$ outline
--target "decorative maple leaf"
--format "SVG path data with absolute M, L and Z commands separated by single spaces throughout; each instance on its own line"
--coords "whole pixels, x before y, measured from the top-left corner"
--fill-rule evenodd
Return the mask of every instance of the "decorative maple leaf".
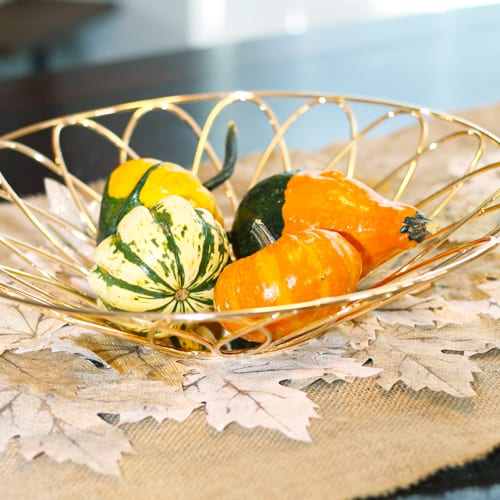
M 68 325 L 56 319 L 44 315 L 35 309 L 24 306 L 5 304 L 0 304 L 0 354 L 8 350 L 18 353 L 33 352 L 49 349 L 55 352 L 66 352 L 80 355 L 98 364 L 102 361 L 93 351 L 73 340 L 82 332 L 81 328 Z
M 350 346 L 355 350 L 361 350 L 367 348 L 369 344 L 376 340 L 376 331 L 382 329 L 375 312 L 369 312 L 355 319 L 339 324 L 332 333 L 327 335 L 341 335 Z
M 83 349 L 93 352 L 102 362 L 111 367 L 123 375 L 132 376 L 137 379 L 146 380 L 161 380 L 172 386 L 182 387 L 182 371 L 175 358 L 169 356 L 148 346 L 142 345 L 131 341 L 105 335 L 95 335 L 84 332 L 73 337 L 72 341 Z
M 220 431 L 232 422 L 236 422 L 245 427 L 250 428 L 261 426 L 278 430 L 291 438 L 303 441 L 311 441 L 307 429 L 310 418 L 317 418 L 316 405 L 309 400 L 304 392 L 284 386 L 273 375 L 272 362 L 268 360 L 270 370 L 266 372 L 261 371 L 265 366 L 261 363 L 255 364 L 237 360 L 233 362 L 218 361 L 207 363 L 191 361 L 181 361 L 192 369 L 186 373 L 184 389 L 188 397 L 199 403 L 205 403 L 208 423 Z
M 79 387 L 96 384 L 103 380 L 114 380 L 117 376 L 116 372 L 105 370 L 99 370 L 91 363 L 79 357 L 64 353 L 55 354 L 49 351 L 41 351 L 22 355 L 6 352 L 0 358 L 0 451 L 4 450 L 9 440 L 13 438 L 19 439 L 21 452 L 27 459 L 31 459 L 43 452 L 58 462 L 70 459 L 78 463 L 85 464 L 99 472 L 114 474 L 119 474 L 119 470 L 117 462 L 123 453 L 132 451 L 131 445 L 121 431 L 111 426 L 98 417 L 95 403 L 76 398 Z M 102 444 L 106 442 L 105 453 Z
M 82 331 L 81 327 L 69 325 L 65 325 L 59 329 L 53 331 L 48 335 L 44 337 L 37 337 L 37 341 L 26 345 L 24 344 L 14 352 L 21 353 L 49 349 L 53 352 L 64 352 L 79 355 L 93 362 L 98 366 L 105 364 L 101 358 L 91 349 L 85 346 L 86 345 L 78 340 L 81 336 L 100 336 L 96 333 L 87 331 Z
M 469 314 L 476 315 L 476 317 L 484 316 L 488 316 L 495 320 L 500 320 L 500 304 L 490 299 L 484 299 L 486 300 L 470 301 L 452 301 L 452 305 L 455 308 L 460 308 L 464 314 Z M 469 323 L 461 323 L 457 321 L 451 321 L 447 324 L 471 324 Z M 479 317 L 475 323 L 480 323 Z
M 120 424 L 140 421 L 148 417 L 153 417 L 156 421 L 160 422 L 166 419 L 173 419 L 179 422 L 185 421 L 200 404 L 194 402 L 186 396 L 181 387 L 168 386 L 162 381 L 155 380 L 149 381 L 129 378 L 106 384 L 100 384 L 86 387 L 80 390 L 78 395 L 80 399 L 90 401 L 99 408 L 99 412 L 118 415 Z
M 123 453 L 132 453 L 132 447 L 122 432 L 105 421 L 99 415 L 109 413 L 120 414 L 120 423 L 135 422 L 153 416 L 158 422 L 168 418 L 184 421 L 199 405 L 186 397 L 180 384 L 175 387 L 168 386 L 164 381 L 125 378 L 110 368 L 100 369 L 86 359 L 67 353 L 55 353 L 47 350 L 20 354 L 5 352 L 0 358 L 0 451 L 4 450 L 9 440 L 13 438 L 19 438 L 21 453 L 29 460 L 43 453 L 58 461 L 69 460 L 87 465 L 97 471 L 109 474 L 119 474 L 118 462 Z
M 50 349 L 54 352 L 66 352 L 80 355 L 98 364 L 102 363 L 111 366 L 122 374 L 135 373 L 136 377 L 144 379 L 161 379 L 181 385 L 182 379 L 178 368 L 173 360 L 149 348 L 133 342 L 98 334 L 82 328 L 66 324 L 60 321 L 44 315 L 38 311 L 29 307 L 0 304 L 0 353 L 10 350 L 20 353 Z
M 367 313 L 356 319 L 340 324 L 336 328 L 353 348 L 357 350 L 363 349 L 376 340 L 376 332 L 397 326 L 405 326 L 415 328 L 439 328 L 450 325 L 460 325 L 478 323 L 482 314 L 488 314 L 493 316 L 497 314 L 497 306 L 490 301 L 464 301 L 454 300 L 446 301 L 438 295 L 422 296 L 408 295 L 377 310 Z
M 497 309 L 497 314 L 500 307 L 500 280 L 496 279 L 490 279 L 484 283 L 478 285 L 479 289 L 488 295 L 492 303 L 496 305 Z
M 95 406 L 82 400 L 69 404 L 56 398 L 38 398 L 28 395 L 22 394 L 27 404 L 22 411 L 27 411 L 27 415 L 34 416 L 41 421 L 43 425 L 33 425 L 33 421 L 24 426 L 19 426 L 19 410 L 16 411 L 15 400 L 10 413 L 11 420 L 10 425 L 19 437 L 21 454 L 28 460 L 32 460 L 42 453 L 59 462 L 68 460 L 85 465 L 100 473 L 116 475 L 120 475 L 119 460 L 124 453 L 133 453 L 133 449 L 129 441 L 120 429 L 108 424 L 95 413 Z
M 379 321 L 388 325 L 398 325 L 414 327 L 438 327 L 450 324 L 461 324 L 472 323 L 478 320 L 478 313 L 472 310 L 463 309 L 461 301 L 445 301 L 440 295 L 420 296 L 406 295 L 400 299 L 377 310 L 375 314 Z
M 331 332 L 300 347 L 287 353 L 282 353 L 272 369 L 281 382 L 288 380 L 294 388 L 303 388 L 320 379 L 328 383 L 339 380 L 351 382 L 357 378 L 364 378 L 376 376 L 382 369 L 365 366 L 357 360 L 346 356 L 345 341 L 335 332 Z M 281 375 L 278 371 L 281 364 Z
M 65 325 L 61 321 L 53 319 L 44 315 L 37 310 L 24 306 L 6 304 L 2 303 L 0 306 L 0 354 L 7 350 L 30 351 L 45 349 L 49 346 L 51 340 L 51 335 L 60 330 Z
M 457 397 L 467 397 L 474 396 L 475 392 L 471 385 L 474 379 L 473 374 L 481 371 L 477 365 L 466 356 L 460 353 L 466 345 L 461 340 L 452 338 L 446 339 L 436 335 L 435 330 L 428 330 L 403 329 L 400 327 L 379 331 L 376 340 L 365 349 L 357 353 L 356 358 L 363 362 L 371 358 L 374 365 L 384 369 L 376 379 L 377 383 L 388 391 L 399 381 L 404 382 L 407 386 L 415 390 L 426 388 L 435 391 L 442 391 Z
M 44 181 L 45 192 L 49 203 L 50 211 L 62 219 L 67 221 L 78 227 L 80 227 L 85 230 L 86 226 L 82 218 L 80 210 L 76 204 L 68 188 L 63 184 L 51 178 L 45 178 Z M 100 205 L 97 201 L 92 201 L 86 207 L 93 222 L 97 223 L 99 215 Z
M 416 390 L 426 387 L 432 390 L 445 392 L 458 397 L 474 396 L 472 385 L 474 379 L 473 374 L 480 370 L 469 357 L 475 354 L 485 352 L 499 345 L 498 313 L 499 309 L 496 299 L 470 301 L 460 300 L 446 301 L 437 295 L 417 296 L 408 295 L 397 301 L 338 327 L 338 331 L 343 335 L 354 350 L 359 351 L 353 356 L 361 362 L 372 360 L 374 365 L 384 369 L 376 380 L 381 386 L 388 390 L 399 381 Z M 484 293 L 498 294 L 498 287 L 489 282 L 482 285 Z
M 329 340 L 324 340 L 325 344 L 314 342 L 285 354 L 260 358 L 248 358 L 229 362 L 226 360 L 208 363 L 191 361 L 180 361 L 189 368 L 184 386 L 187 395 L 196 402 L 205 403 L 208 423 L 218 430 L 223 430 L 230 422 L 236 422 L 245 427 L 255 427 L 259 425 L 278 430 L 291 438 L 306 441 L 310 440 L 307 428 L 311 418 L 317 418 L 316 405 L 308 399 L 306 394 L 289 385 L 285 386 L 281 382 L 288 381 L 301 388 L 317 380 L 322 379 L 328 382 L 335 380 L 351 380 L 357 377 L 364 377 L 376 375 L 381 370 L 363 366 L 355 360 L 342 357 L 343 350 L 338 348 L 330 349 L 325 347 Z M 340 339 L 334 339 L 333 344 L 338 345 Z
M 78 389 L 95 380 L 101 380 L 104 375 L 102 370 L 98 370 L 93 364 L 82 358 L 66 353 L 51 353 L 47 351 L 38 351 L 19 355 L 12 352 L 5 352 L 0 357 L 0 384 L 4 387 L 24 388 L 31 393 L 37 395 L 53 395 L 68 400 L 76 399 Z M 105 376 L 109 377 L 113 374 L 109 372 Z

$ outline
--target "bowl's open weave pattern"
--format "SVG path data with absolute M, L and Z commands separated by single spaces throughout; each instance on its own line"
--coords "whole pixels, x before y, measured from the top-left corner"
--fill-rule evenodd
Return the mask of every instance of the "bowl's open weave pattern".
M 298 345 L 325 332 L 337 323 L 357 316 L 410 292 L 415 293 L 441 277 L 496 247 L 499 242 L 498 206 L 499 189 L 495 190 L 500 163 L 489 159 L 500 151 L 500 140 L 492 133 L 455 116 L 407 105 L 370 99 L 321 94 L 262 92 L 237 92 L 228 94 L 205 94 L 164 97 L 66 116 L 27 127 L 0 137 L 0 149 L 14 151 L 31 160 L 35 169 L 48 169 L 68 189 L 64 191 L 76 216 L 71 220 L 34 199 L 26 199 L 18 195 L 4 175 L 0 175 L 0 197 L 18 208 L 33 228 L 33 241 L 21 241 L 12 234 L 0 234 L 0 242 L 12 258 L 0 265 L 0 296 L 7 301 L 27 303 L 63 320 L 101 332 L 151 345 L 160 350 L 183 355 L 212 356 L 270 352 Z M 301 127 L 310 128 L 315 113 L 321 113 L 323 121 L 331 114 L 332 135 L 322 130 L 330 146 L 320 155 L 315 155 L 315 168 L 336 169 L 362 180 L 389 198 L 410 203 L 437 222 L 439 230 L 415 249 L 400 256 L 369 275 L 355 293 L 272 309 L 181 314 L 103 312 L 96 307 L 95 299 L 86 287 L 86 277 L 91 266 L 100 194 L 75 176 L 64 152 L 64 133 L 66 129 L 94 134 L 117 149 L 116 163 L 149 154 L 133 150 L 134 134 L 152 113 L 165 113 L 179 121 L 186 133 L 196 138 L 191 169 L 203 179 L 222 169 L 222 163 L 216 147 L 229 119 L 235 121 L 237 129 L 245 129 L 246 111 L 259 121 L 258 135 L 263 137 L 261 148 L 247 159 L 244 169 L 237 165 L 235 175 L 215 192 L 229 227 L 240 196 L 260 179 L 277 171 L 308 167 L 308 157 L 300 143 Z M 377 169 L 377 158 L 367 165 L 358 160 L 360 152 L 373 134 L 389 129 L 396 123 L 413 126 L 416 138 L 411 149 L 399 151 L 400 159 L 388 169 Z M 341 305 L 338 312 L 273 341 L 266 327 L 306 308 L 327 307 L 335 304 Z M 458 143 L 464 152 L 463 164 L 447 170 L 435 152 L 452 151 Z M 41 131 L 50 131 L 51 155 L 30 148 L 26 139 Z M 491 190 L 470 207 L 463 201 L 478 198 L 466 194 L 474 191 L 476 181 L 485 175 L 492 179 Z M 250 331 L 258 329 L 266 335 L 268 340 L 258 345 L 247 346 L 236 341 Z M 114 113 L 126 116 L 126 126 L 120 133 L 105 126 L 105 118 Z M 171 342 L 171 335 L 199 343 L 199 349 L 183 350 Z M 220 325 L 227 319 L 242 324 L 239 331 L 229 334 Z M 300 149 L 305 161 L 300 165 L 291 164 L 291 149 Z M 203 119 L 196 121 L 192 112 L 197 106 L 204 110 Z M 206 328 L 214 334 L 216 340 L 207 340 Z M 244 145 L 245 133 L 239 133 L 238 141 Z

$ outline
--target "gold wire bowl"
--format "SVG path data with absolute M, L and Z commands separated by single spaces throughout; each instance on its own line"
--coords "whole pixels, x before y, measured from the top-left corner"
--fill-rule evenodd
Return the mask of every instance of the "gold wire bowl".
M 494 249 L 499 243 L 497 191 L 500 162 L 491 160 L 500 151 L 500 139 L 493 134 L 461 118 L 444 113 L 398 103 L 365 98 L 310 93 L 240 92 L 162 97 L 84 112 L 39 123 L 0 137 L 0 150 L 18 153 L 32 163 L 32 168 L 49 172 L 60 183 L 47 183 L 47 197 L 29 197 L 18 195 L 5 174 L 0 174 L 0 196 L 15 209 L 3 203 L 4 221 L 11 221 L 9 234 L 0 233 L 0 242 L 7 254 L 0 268 L 0 297 L 5 301 L 34 307 L 63 321 L 88 329 L 141 343 L 172 354 L 203 357 L 272 352 L 299 345 L 331 329 L 338 323 L 351 319 L 407 294 L 420 291 L 436 280 Z M 355 293 L 276 308 L 264 308 L 227 313 L 213 312 L 182 314 L 107 312 L 100 311 L 86 284 L 86 277 L 91 266 L 100 196 L 99 188 L 88 185 L 77 177 L 65 151 L 64 136 L 66 132 L 93 134 L 116 151 L 116 162 L 107 172 L 126 159 L 154 155 L 134 148 L 134 140 L 153 115 L 169 115 L 190 138 L 193 144 L 191 169 L 202 178 L 212 175 L 223 168 L 216 146 L 223 144 L 223 132 L 229 120 L 236 122 L 240 151 L 248 138 L 253 140 L 245 166 L 237 165 L 235 176 L 215 191 L 229 228 L 240 196 L 260 179 L 272 173 L 311 166 L 328 169 L 334 168 L 359 178 L 392 199 L 411 203 L 438 223 L 440 229 L 423 243 L 377 269 L 364 279 Z M 267 327 L 278 321 L 308 309 L 331 307 L 340 305 L 337 312 L 273 341 Z M 393 151 L 377 158 L 370 154 L 371 135 L 381 136 L 392 133 Z M 29 138 L 44 131 L 50 138 L 50 154 L 30 146 Z M 260 330 L 268 339 L 262 343 L 247 343 L 241 339 L 247 332 Z M 114 130 L 105 120 L 116 115 L 124 116 L 120 131 Z M 446 167 L 447 157 L 456 158 L 458 149 L 463 163 L 450 171 Z M 320 154 L 303 151 L 309 138 L 317 142 L 313 147 L 324 146 Z M 221 326 L 228 320 L 241 324 L 240 331 L 229 333 Z M 485 194 L 476 193 L 478 178 L 494 192 Z M 406 130 L 405 140 L 398 145 L 400 129 Z M 55 194 L 56 201 L 51 208 L 46 200 Z M 25 226 L 19 238 L 15 233 L 19 225 Z M 478 203 L 469 209 L 470 200 Z

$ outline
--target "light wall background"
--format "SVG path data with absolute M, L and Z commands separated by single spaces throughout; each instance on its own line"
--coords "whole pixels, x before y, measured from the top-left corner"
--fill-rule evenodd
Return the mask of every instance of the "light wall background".
M 344 25 L 350 23 L 366 23 L 398 16 L 409 16 L 498 3 L 491 0 L 421 0 L 417 1 L 395 0 L 114 0 L 116 8 L 114 12 L 90 23 L 53 46 L 50 53 L 50 69 L 55 70 L 91 64 L 106 63 L 192 48 L 204 48 L 226 43 L 241 42 L 283 34 L 304 32 L 313 28 Z M 30 72 L 29 54 L 18 54 L 14 56 L 0 57 L 0 79 L 22 76 Z

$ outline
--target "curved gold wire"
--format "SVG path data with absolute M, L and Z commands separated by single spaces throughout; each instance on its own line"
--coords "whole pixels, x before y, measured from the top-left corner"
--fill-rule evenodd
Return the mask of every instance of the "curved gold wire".
M 290 127 L 303 115 L 315 106 L 330 103 L 334 104 L 345 113 L 348 118 L 349 124 L 349 131 L 351 138 L 356 136 L 357 130 L 356 120 L 350 108 L 344 101 L 336 99 L 328 99 L 323 96 L 319 96 L 312 99 L 295 109 L 283 122 L 281 126 L 274 128 L 275 135 L 265 149 L 261 156 L 247 189 L 251 189 L 259 180 L 266 165 L 269 160 L 272 153 L 278 144 L 280 144 Z M 350 148 L 349 153 L 347 174 L 350 178 L 354 173 L 355 148 Z M 292 168 L 288 153 L 285 160 L 287 161 L 283 163 L 283 171 L 290 171 Z M 333 166 L 329 164 L 324 167 L 326 171 Z
M 60 169 L 56 162 L 50 159 L 42 153 L 31 147 L 16 141 L 10 140 L 4 140 L 0 137 L 0 149 L 7 149 L 15 151 L 27 157 L 32 159 L 39 164 L 54 173 L 60 174 Z M 91 198 L 99 202 L 101 198 L 91 187 L 69 173 L 69 176 L 72 183 L 80 190 Z
M 172 103 L 155 103 L 150 106 L 146 106 L 138 109 L 134 112 L 128 122 L 123 134 L 123 140 L 128 145 L 141 119 L 151 112 L 158 110 L 172 114 L 188 125 L 191 131 L 193 132 L 199 143 L 202 135 L 202 129 L 190 114 L 180 107 Z M 222 165 L 211 144 L 207 141 L 204 148 L 213 166 L 219 171 L 222 169 Z M 234 212 L 238 204 L 234 190 L 230 182 L 226 180 L 225 184 L 226 190 L 226 195 L 231 202 Z M 120 154 L 120 162 L 126 161 L 126 154 Z M 199 164 L 195 172 L 192 167 L 191 169 L 196 175 L 199 169 Z
M 200 171 L 204 154 L 217 171 L 223 166 L 208 139 L 221 114 L 237 103 L 247 102 L 262 111 L 263 126 L 270 127 L 273 135 L 260 149 L 257 164 L 251 174 L 250 187 L 265 175 L 273 153 L 278 150 L 282 169 L 287 172 L 292 168 L 288 140 L 290 129 L 316 106 L 327 105 L 345 114 L 348 140 L 323 167 L 332 169 L 342 160 L 347 159 L 347 176 L 356 177 L 357 148 L 369 134 L 383 124 L 400 116 L 415 118 L 417 137 L 404 162 L 396 165 L 374 184 L 375 189 L 388 182 L 395 185 L 393 199 L 399 201 L 413 184 L 421 161 L 446 144 L 466 138 L 476 142 L 467 155 L 465 168 L 461 175 L 449 178 L 445 185 L 422 193 L 415 205 L 419 208 L 433 206 L 431 215 L 438 218 L 445 207 L 453 206 L 458 191 L 480 176 L 494 176 L 500 169 L 500 162 L 481 165 L 488 152 L 500 150 L 500 139 L 489 131 L 459 117 L 438 111 L 395 102 L 354 96 L 272 91 L 248 92 L 239 91 L 159 97 L 78 113 L 32 125 L 0 136 L 0 149 L 13 150 L 32 160 L 35 166 L 56 174 L 66 188 L 81 218 L 77 223 L 62 219 L 48 209 L 18 195 L 4 175 L 0 173 L 0 198 L 18 207 L 18 214 L 31 223 L 44 240 L 43 247 L 0 232 L 0 244 L 20 265 L 0 264 L 0 299 L 15 303 L 28 305 L 64 321 L 105 334 L 147 345 L 167 354 L 179 356 L 215 357 L 263 354 L 289 349 L 312 339 L 339 324 L 390 302 L 403 295 L 423 290 L 441 277 L 492 251 L 500 245 L 500 225 L 494 222 L 481 238 L 452 244 L 451 239 L 459 230 L 499 211 L 500 189 L 485 198 L 467 215 L 448 223 L 418 247 L 392 264 L 376 282 L 353 293 L 338 297 L 327 297 L 300 304 L 227 313 L 212 312 L 177 315 L 154 313 L 137 314 L 102 311 L 86 289 L 85 280 L 92 262 L 78 249 L 79 241 L 92 246 L 96 229 L 88 208 L 89 201 L 100 201 L 100 194 L 72 174 L 64 153 L 64 130 L 70 127 L 90 130 L 101 136 L 117 149 L 119 161 L 140 156 L 130 145 L 141 122 L 149 113 L 158 110 L 170 113 L 184 123 L 197 140 L 192 166 L 194 174 Z M 329 307 L 338 306 L 338 311 L 303 325 L 278 340 L 271 333 L 274 324 L 306 311 Z M 48 129 L 51 135 L 52 157 L 41 153 L 23 142 L 29 135 Z M 119 113 L 128 115 L 124 131 L 118 133 L 100 123 L 100 118 Z M 198 104 L 212 104 L 204 122 L 199 124 L 184 107 Z M 356 108 L 366 105 L 380 114 L 360 130 Z M 230 179 L 218 194 L 229 199 L 234 214 L 238 202 Z M 273 105 L 278 101 L 292 99 L 294 104 L 293 110 L 281 117 Z M 429 125 L 431 121 L 444 122 L 453 129 L 443 135 L 435 134 Z M 249 343 L 244 338 L 255 331 L 263 334 L 264 341 Z M 223 326 L 229 323 L 240 325 L 229 332 Z

